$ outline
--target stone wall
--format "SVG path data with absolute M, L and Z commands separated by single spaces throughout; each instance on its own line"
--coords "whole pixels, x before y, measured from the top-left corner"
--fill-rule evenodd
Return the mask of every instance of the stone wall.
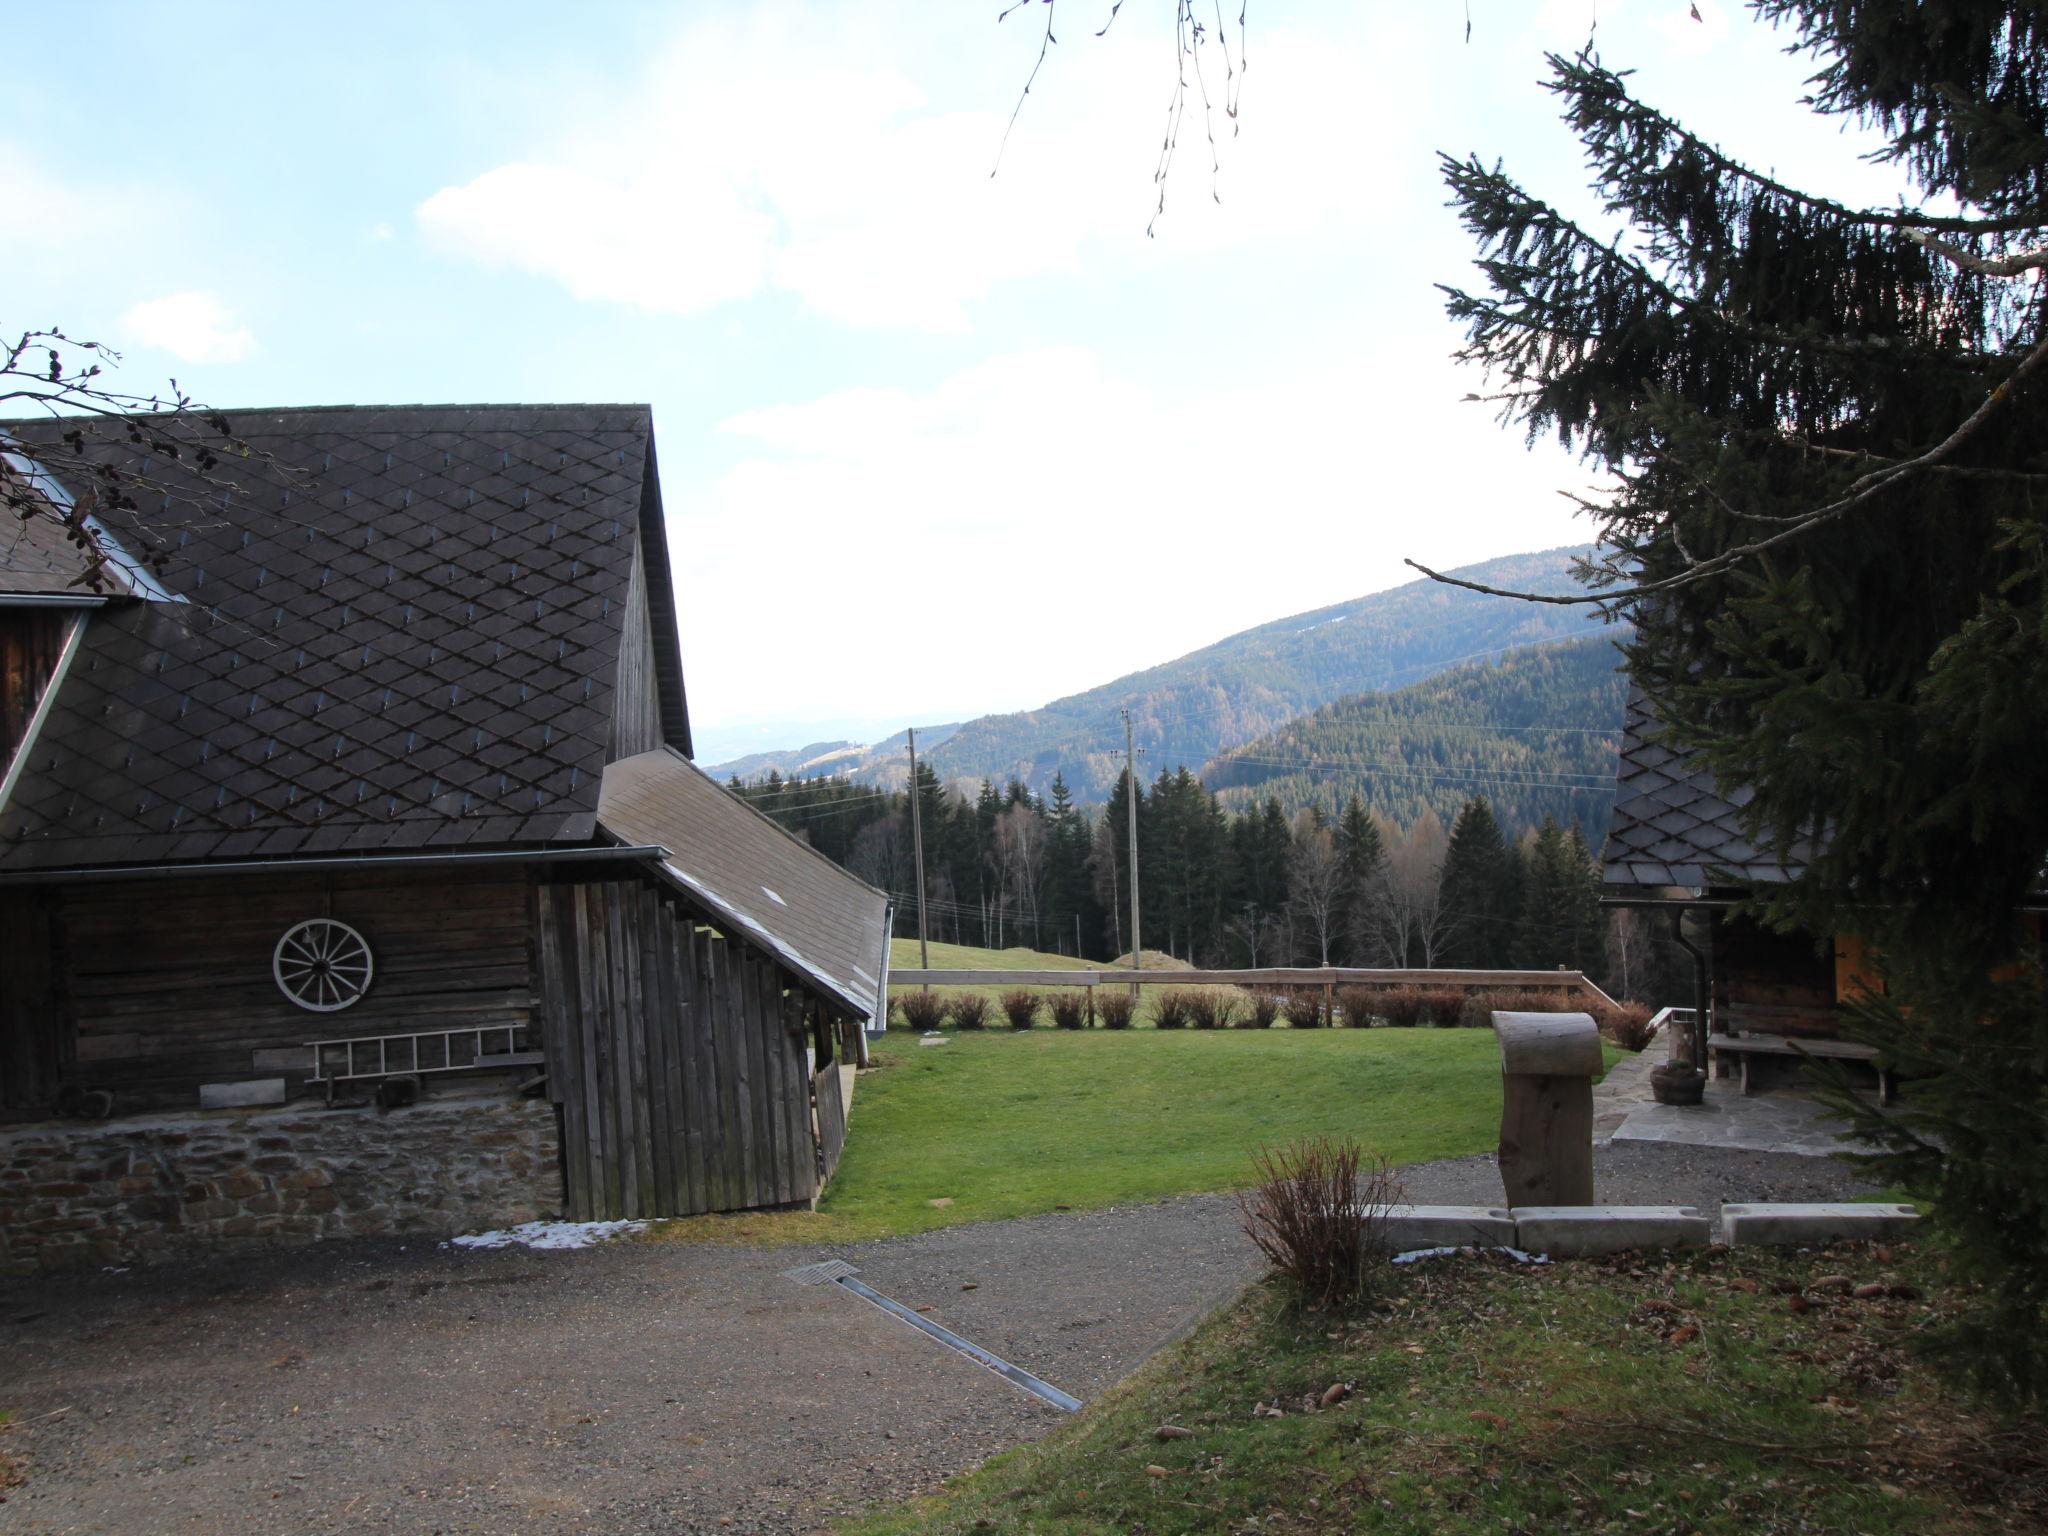
M 498 1093 L 432 1101 L 392 1111 L 299 1104 L 276 1109 L 197 1112 L 94 1123 L 48 1122 L 0 1130 L 0 1277 L 91 1265 L 124 1265 L 221 1251 L 224 1246 L 298 1243 L 327 1237 L 412 1233 L 449 1235 L 557 1214 L 562 1200 L 558 1134 L 552 1105 Z

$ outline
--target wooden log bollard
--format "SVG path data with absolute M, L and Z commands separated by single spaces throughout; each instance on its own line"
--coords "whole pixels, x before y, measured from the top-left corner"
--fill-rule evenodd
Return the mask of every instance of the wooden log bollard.
M 1593 1204 L 1592 1135 L 1592 1085 L 1604 1062 L 1597 1025 L 1589 1014 L 1495 1011 L 1492 1020 L 1500 1046 L 1505 1087 L 1498 1159 L 1507 1203 L 1511 1207 Z

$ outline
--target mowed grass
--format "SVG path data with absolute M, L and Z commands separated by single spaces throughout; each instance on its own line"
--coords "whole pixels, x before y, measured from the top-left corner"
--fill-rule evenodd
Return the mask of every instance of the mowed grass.
M 1234 1189 L 1249 1181 L 1254 1149 L 1316 1134 L 1349 1134 L 1399 1164 L 1488 1150 L 1497 1138 L 1500 1107 L 1499 1057 L 1492 1033 L 1480 1030 L 1062 1031 L 1045 1029 L 950 1033 L 944 1045 L 925 1045 L 901 1029 L 873 1048 L 877 1069 L 860 1075 L 844 1158 L 817 1211 L 700 1218 L 665 1224 L 665 1235 L 796 1242 L 859 1240 L 967 1222 L 1159 1200 L 1187 1193 Z
M 1855 1533 L 1901 1536 L 2048 1529 L 2048 1455 L 2041 1422 L 2002 1423 L 1940 1381 L 1913 1347 L 1953 1297 L 1935 1261 L 1908 1251 L 1847 1245 L 1825 1253 L 1740 1249 L 1533 1267 L 1472 1255 L 1389 1272 L 1380 1305 L 1344 1315 L 1292 1311 L 1274 1283 L 1260 1285 L 1043 1439 L 997 1457 L 935 1495 L 841 1524 L 856 1536 L 984 1536 L 988 1533 L 1402 1532 Z M 1189 1432 L 1162 1441 L 1162 1424 Z
M 945 1044 L 928 1045 L 901 1027 L 870 1047 L 876 1069 L 860 1074 L 843 1159 L 817 1210 L 699 1217 L 657 1225 L 654 1239 L 793 1243 L 858 1241 L 971 1222 L 1152 1201 L 1241 1187 L 1251 1181 L 1254 1151 L 1314 1135 L 1349 1135 L 1397 1165 L 1480 1153 L 1497 1143 L 1501 1101 L 1498 1049 L 1490 1029 L 1439 1029 L 1158 1031 L 1145 1022 L 1130 1031 L 1010 1029 L 993 1007 L 986 1031 L 944 1031 Z M 996 951 L 933 943 L 932 969 L 1028 970 L 1089 969 L 1096 963 L 1022 949 Z M 894 940 L 893 967 L 917 964 L 917 941 Z

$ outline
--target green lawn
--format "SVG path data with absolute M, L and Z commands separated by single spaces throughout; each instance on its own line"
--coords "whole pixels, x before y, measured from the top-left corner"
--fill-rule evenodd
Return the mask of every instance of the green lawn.
M 805 1242 L 855 1241 L 968 1222 L 1165 1199 L 1183 1194 L 1234 1189 L 1249 1181 L 1254 1150 L 1309 1135 L 1349 1134 L 1397 1164 L 1473 1154 L 1496 1145 L 1500 1111 L 1499 1057 L 1491 1030 L 1441 1029 L 1159 1031 L 1148 1026 L 1126 1031 L 1011 1030 L 994 1014 L 986 1032 L 946 1030 L 944 1045 L 926 1045 L 899 1027 L 871 1047 L 876 1069 L 860 1075 L 843 1159 L 817 1210 L 693 1218 L 660 1225 L 656 1238 Z M 997 951 L 933 944 L 933 969 L 1086 969 L 1090 963 L 1021 949 Z M 916 940 L 895 940 L 892 965 L 915 964 Z
M 1318 1133 L 1350 1133 L 1398 1163 L 1483 1152 L 1497 1140 L 1500 1094 L 1498 1053 L 1490 1030 L 1059 1031 L 1044 1027 L 1022 1034 L 1005 1029 L 950 1035 L 945 1045 L 926 1046 L 899 1029 L 874 1048 L 878 1069 L 860 1076 L 844 1159 L 817 1212 L 709 1218 L 669 1224 L 671 1235 L 798 1241 L 850 1241 L 965 1222 L 1143 1201 L 1235 1187 L 1247 1180 L 1255 1147 Z
M 858 1536 L 981 1536 L 991 1533 L 1395 1532 L 1869 1533 L 1873 1536 L 2044 1529 L 2048 1522 L 2048 1466 L 2040 1424 L 2000 1425 L 1935 1378 L 1912 1345 L 1944 1309 L 1946 1289 L 1936 1264 L 1911 1252 L 1851 1246 L 1819 1255 L 1751 1249 L 1531 1268 L 1467 1257 L 1391 1272 L 1382 1305 L 1348 1316 L 1293 1313 L 1272 1284 L 1257 1287 L 1045 1438 L 995 1458 L 938 1494 L 843 1525 Z M 1843 1279 L 1895 1288 L 1868 1300 L 1837 1289 Z M 1352 1394 L 1325 1407 L 1320 1400 L 1339 1382 Z M 1160 1441 L 1166 1423 L 1192 1433 Z

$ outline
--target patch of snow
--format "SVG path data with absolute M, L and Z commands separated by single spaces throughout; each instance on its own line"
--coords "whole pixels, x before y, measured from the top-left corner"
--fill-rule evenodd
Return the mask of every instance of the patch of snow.
M 1398 1265 L 1412 1264 L 1426 1259 L 1487 1251 L 1503 1253 L 1520 1263 L 1529 1264 L 1546 1264 L 1551 1261 L 1546 1257 L 1535 1255 L 1513 1247 L 1503 1246 L 1487 1249 L 1472 1247 L 1443 1246 L 1408 1251 L 1392 1256 L 1391 1263 Z
M 786 907 L 788 903 L 776 891 L 764 885 L 761 888 L 764 894 L 777 904 Z
M 644 1230 L 648 1224 L 645 1220 L 612 1220 L 584 1222 L 529 1222 L 511 1228 L 457 1236 L 449 1240 L 449 1246 L 494 1249 L 518 1245 L 539 1250 L 564 1250 L 590 1247 L 628 1233 Z

